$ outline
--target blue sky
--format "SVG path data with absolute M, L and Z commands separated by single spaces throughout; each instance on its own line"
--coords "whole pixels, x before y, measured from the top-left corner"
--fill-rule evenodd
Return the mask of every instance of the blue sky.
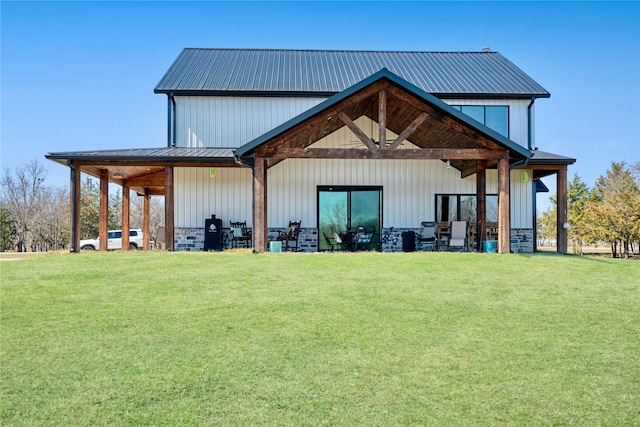
M 166 145 L 166 96 L 153 94 L 153 89 L 183 47 L 209 47 L 457 51 L 477 51 L 488 45 L 515 63 L 551 93 L 551 98 L 536 101 L 536 141 L 539 149 L 579 159 L 569 170 L 569 179 L 577 172 L 589 187 L 615 161 L 640 162 L 640 2 L 196 2 L 1 2 L 1 167 L 18 167 L 36 158 L 48 168 L 47 183 L 66 187 L 69 179 L 69 169 L 43 159 L 46 152 L 124 148 L 161 147 Z M 555 194 L 555 177 L 544 180 Z M 545 209 L 547 195 L 538 202 Z

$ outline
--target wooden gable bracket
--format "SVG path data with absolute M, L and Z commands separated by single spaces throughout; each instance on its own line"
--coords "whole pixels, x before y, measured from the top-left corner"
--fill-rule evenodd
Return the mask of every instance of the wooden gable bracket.
M 340 119 L 370 150 L 376 150 L 377 148 L 373 140 L 372 140 L 342 111 L 338 111 L 337 114 Z
M 421 112 L 421 114 L 409 125 L 407 127 L 394 141 L 394 142 L 389 145 L 388 149 L 394 149 L 398 147 L 407 138 L 429 117 L 429 114 L 425 112 Z

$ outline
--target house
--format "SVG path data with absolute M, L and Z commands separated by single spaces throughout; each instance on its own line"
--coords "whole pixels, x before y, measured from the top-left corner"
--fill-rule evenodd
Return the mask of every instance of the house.
M 109 182 L 123 185 L 123 230 L 128 228 L 128 190 L 148 197 L 164 195 L 167 247 L 171 250 L 202 250 L 205 220 L 215 215 L 226 229 L 231 221 L 246 221 L 253 232 L 253 248 L 258 252 L 266 252 L 270 241 L 293 220 L 302 221 L 300 247 L 307 251 L 324 250 L 326 232 L 336 227 L 345 229 L 367 224 L 379 235 L 391 227 L 398 232 L 417 229 L 422 221 L 464 220 L 474 225 L 478 236 L 485 236 L 488 224 L 496 224 L 499 252 L 535 252 L 535 197 L 541 176 L 557 175 L 558 225 L 566 222 L 567 168 L 575 159 L 538 150 L 535 138 L 535 102 L 551 94 L 498 52 L 404 52 L 230 49 L 187 49 L 183 50 L 154 89 L 167 97 L 167 143 L 163 148 L 49 153 L 46 158 L 70 166 L 72 189 L 72 251 L 78 251 L 80 171 L 100 178 L 102 195 L 107 200 Z M 566 231 L 558 226 L 558 252 L 566 252 Z M 399 250 L 397 244 L 380 244 L 381 250 Z

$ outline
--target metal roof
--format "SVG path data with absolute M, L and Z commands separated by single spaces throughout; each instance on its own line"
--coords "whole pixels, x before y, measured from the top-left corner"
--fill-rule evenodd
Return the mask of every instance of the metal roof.
M 235 158 L 232 148 L 213 148 L 166 147 L 162 148 L 123 149 L 105 150 L 80 151 L 72 152 L 61 152 L 47 153 L 46 158 L 66 165 L 66 160 L 97 162 L 145 162 L 154 163 L 161 162 L 208 163 L 212 162 L 229 163 L 235 163 Z
M 532 155 L 530 159 L 528 160 L 528 164 L 533 165 L 570 165 L 575 163 L 576 159 L 547 152 L 536 150 L 531 150 Z
M 329 96 L 340 92 L 385 68 L 425 91 L 440 97 L 462 97 L 469 96 L 523 98 L 551 96 L 546 90 L 498 52 L 434 52 L 376 51 L 290 50 L 243 49 L 217 49 L 185 48 L 170 67 L 155 88 L 155 93 L 173 93 L 179 95 L 247 95 L 296 96 Z

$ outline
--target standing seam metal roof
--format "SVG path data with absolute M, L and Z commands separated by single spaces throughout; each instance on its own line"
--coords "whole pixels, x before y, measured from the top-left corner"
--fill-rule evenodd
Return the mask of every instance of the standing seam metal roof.
M 441 52 L 285 50 L 247 49 L 213 49 L 185 48 L 170 67 L 155 88 L 156 93 L 218 94 L 222 95 L 247 92 L 256 92 L 264 94 L 293 94 L 297 93 L 326 95 L 340 92 L 385 68 L 428 93 L 443 96 L 471 96 L 549 97 L 550 93 L 498 52 Z

